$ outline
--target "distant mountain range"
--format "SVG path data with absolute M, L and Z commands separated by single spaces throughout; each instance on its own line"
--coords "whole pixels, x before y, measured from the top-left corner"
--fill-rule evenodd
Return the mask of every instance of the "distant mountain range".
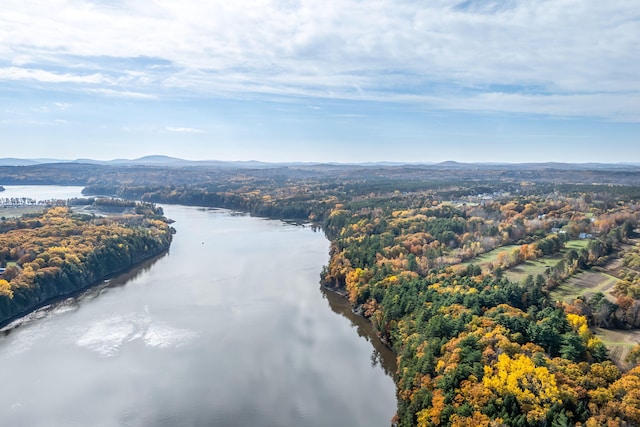
M 66 160 L 45 158 L 28 159 L 14 158 L 0 158 L 0 166 L 29 166 L 42 164 L 63 163 L 73 163 L 120 166 L 158 166 L 187 167 L 200 166 L 209 167 L 246 168 L 255 169 L 279 167 L 292 167 L 327 166 L 338 167 L 342 166 L 373 167 L 383 167 L 406 166 L 428 167 L 440 169 L 542 169 L 584 170 L 589 169 L 624 169 L 640 167 L 640 163 L 563 163 L 555 162 L 533 163 L 463 163 L 452 161 L 447 161 L 439 163 L 393 162 L 374 162 L 352 163 L 322 162 L 283 162 L 271 163 L 252 160 L 248 161 L 193 160 L 188 160 L 161 155 L 152 155 L 134 159 L 117 159 L 106 161 L 101 160 L 85 159 Z
M 81 158 L 73 160 L 54 159 L 44 158 L 29 159 L 11 158 L 0 158 L 0 166 L 28 166 L 40 164 L 63 163 L 76 163 L 123 166 L 130 165 L 147 165 L 170 166 L 231 166 L 236 167 L 240 166 L 251 167 L 259 167 L 270 166 L 270 164 L 256 161 L 236 162 L 231 162 L 211 160 L 194 161 L 159 155 L 152 155 L 134 159 L 116 159 L 107 161 Z

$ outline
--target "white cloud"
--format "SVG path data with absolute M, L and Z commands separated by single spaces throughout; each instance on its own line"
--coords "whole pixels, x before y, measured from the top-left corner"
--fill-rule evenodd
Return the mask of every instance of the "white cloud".
M 39 69 L 35 69 L 18 67 L 6 67 L 0 69 L 0 80 L 30 80 L 48 83 L 70 83 L 93 84 L 100 84 L 109 83 L 111 80 L 100 74 L 78 75 L 51 72 Z
M 171 127 L 167 126 L 166 128 L 165 126 L 165 130 L 172 132 L 185 133 L 204 133 L 204 131 L 200 129 L 193 128 L 187 127 Z
M 139 99 L 146 99 L 148 100 L 157 99 L 156 95 L 138 92 L 132 91 L 122 90 L 118 90 L 102 88 L 98 88 L 94 89 L 87 89 L 86 92 L 105 96 L 114 97 L 128 98 Z
M 611 94 L 603 93 L 559 95 L 529 95 L 523 94 L 485 93 L 475 97 L 448 100 L 449 108 L 458 110 L 530 113 L 553 116 L 581 116 L 602 117 L 612 121 L 640 122 L 640 97 L 629 97 L 624 94 Z
M 299 1 L 249 0 L 243 2 L 192 0 L 123 0 L 104 3 L 79 0 L 5 0 L 0 18 L 0 55 L 10 65 L 0 70 L 0 79 L 103 86 L 101 93 L 148 97 L 169 90 L 184 90 L 197 94 L 227 96 L 250 96 L 256 94 L 425 103 L 430 107 L 569 115 L 588 115 L 625 120 L 636 117 L 640 93 L 640 43 L 640 0 L 610 0 L 606 2 L 567 0 L 472 2 L 384 0 L 365 2 L 355 0 Z M 44 71 L 45 65 L 57 65 L 63 72 Z

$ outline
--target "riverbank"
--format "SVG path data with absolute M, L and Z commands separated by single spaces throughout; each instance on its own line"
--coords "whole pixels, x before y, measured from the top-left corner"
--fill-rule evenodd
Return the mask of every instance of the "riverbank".
M 371 321 L 367 318 L 355 312 L 348 300 L 346 293 L 335 290 L 322 285 L 321 288 L 323 294 L 326 298 L 332 311 L 349 319 L 356 329 L 359 336 L 364 338 L 371 343 L 374 348 L 371 359 L 373 364 L 378 364 L 384 369 L 385 373 L 395 380 L 397 376 L 397 356 L 389 346 L 381 340 L 375 330 Z
M 169 249 L 174 231 L 168 224 L 160 209 L 148 204 L 136 204 L 132 211 L 122 216 L 102 217 L 76 213 L 65 207 L 59 206 L 48 209 L 40 215 L 31 215 L 12 220 L 6 220 L 1 223 L 3 232 L 0 236 L 0 265 L 6 266 L 0 279 L 0 324 L 5 325 L 9 322 L 53 301 L 81 291 L 130 268 Z
M 128 274 L 139 270 L 148 268 L 160 259 L 168 254 L 169 250 L 168 248 L 160 253 L 152 254 L 127 268 L 123 270 L 111 273 L 82 288 L 73 291 L 67 294 L 62 294 L 42 302 L 30 309 L 17 314 L 6 320 L 0 321 L 0 333 L 7 333 L 23 324 L 20 320 L 25 318 L 43 308 L 53 305 L 71 298 L 76 298 L 90 290 L 102 286 L 118 286 L 126 282 L 126 280 L 121 283 L 111 281 L 124 275 L 129 280 Z

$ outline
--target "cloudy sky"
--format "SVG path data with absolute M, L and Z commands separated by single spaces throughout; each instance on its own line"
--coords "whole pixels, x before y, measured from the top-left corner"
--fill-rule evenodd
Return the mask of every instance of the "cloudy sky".
M 160 154 L 190 159 L 289 161 L 499 161 L 640 162 L 640 0 L 431 0 L 427 1 L 383 0 L 3 0 L 0 22 L 0 157 L 114 159 Z

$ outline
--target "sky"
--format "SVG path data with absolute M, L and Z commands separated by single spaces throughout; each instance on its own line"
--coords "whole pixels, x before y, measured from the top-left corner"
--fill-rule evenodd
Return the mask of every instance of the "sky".
M 160 154 L 187 159 L 336 162 L 394 161 L 399 162 L 640 162 L 640 0 L 410 0 L 223 0 L 3 0 L 0 16 L 0 157 L 110 160 Z

